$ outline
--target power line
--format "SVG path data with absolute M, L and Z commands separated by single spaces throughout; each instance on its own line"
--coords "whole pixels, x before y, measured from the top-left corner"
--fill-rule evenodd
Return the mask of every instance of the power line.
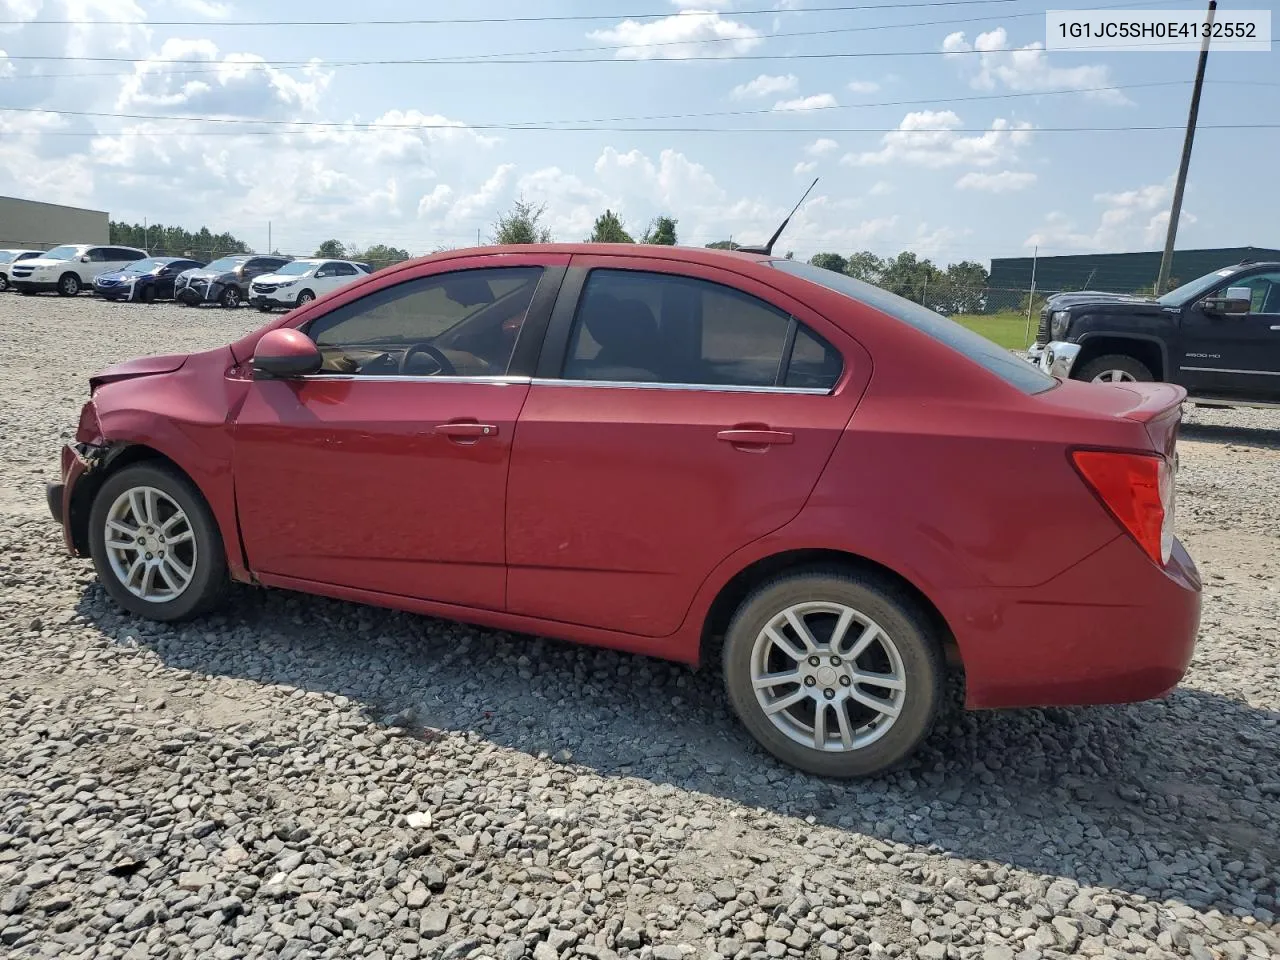
M 406 18 L 316 21 L 278 20 L 94 20 L 83 19 L 0 20 L 0 25 L 99 25 L 122 26 L 192 26 L 211 27 L 282 26 L 296 27 L 433 25 L 562 22 L 663 19 L 673 16 L 719 16 L 719 11 L 689 11 L 679 14 L 667 10 L 659 12 L 459 18 Z M 734 17 L 761 15 L 827 13 L 1003 4 L 1017 0 L 917 0 L 916 2 L 844 5 L 783 10 L 776 7 L 730 11 Z
M 1026 91 L 953 97 L 889 100 L 851 104 L 820 105 L 804 111 L 788 111 L 771 108 L 675 114 L 536 120 L 512 122 L 512 126 L 615 123 L 769 115 L 783 117 L 808 112 L 987 101 L 1117 91 L 1144 88 L 1189 85 L 1190 80 L 1175 80 L 1045 91 Z M 120 119 L 153 120 L 226 124 L 233 123 L 331 128 L 348 128 L 353 121 L 321 121 L 260 118 L 130 114 L 113 112 L 82 111 L 32 107 L 0 107 L 0 111 L 56 114 L 60 116 L 97 117 Z M 417 129 L 421 125 L 412 123 L 393 124 L 370 122 L 360 125 L 375 129 Z M 1276 86 L 1280 84 L 1263 81 L 1208 81 L 1212 83 L 1234 83 Z

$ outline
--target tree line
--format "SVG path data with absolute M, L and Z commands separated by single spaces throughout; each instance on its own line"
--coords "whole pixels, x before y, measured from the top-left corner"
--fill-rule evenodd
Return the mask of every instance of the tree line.
M 981 312 L 987 307 L 989 272 L 980 264 L 968 259 L 942 267 L 907 250 L 887 259 L 863 249 L 848 256 L 828 251 L 812 256 L 809 263 L 883 288 L 948 316 Z M 195 232 L 178 227 L 110 222 L 110 242 L 176 255 L 187 253 L 211 258 L 229 253 L 250 253 L 249 246 L 229 233 L 213 234 L 206 226 Z M 521 198 L 494 220 L 490 241 L 497 246 L 553 242 L 552 230 L 545 224 L 546 204 L 536 205 Z M 652 218 L 637 238 L 618 214 L 608 208 L 596 218 L 591 233 L 582 240 L 595 243 L 632 243 L 673 246 L 678 243 L 678 219 L 665 214 Z M 409 250 L 385 244 L 362 245 L 330 239 L 320 244 L 313 256 L 366 262 L 378 269 L 412 258 Z M 738 249 L 740 245 L 729 239 L 706 244 L 711 249 Z

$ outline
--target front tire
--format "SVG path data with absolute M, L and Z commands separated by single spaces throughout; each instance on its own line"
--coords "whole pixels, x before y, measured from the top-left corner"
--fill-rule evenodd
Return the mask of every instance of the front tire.
M 302 307 L 317 299 L 315 295 L 311 290 L 304 290 L 298 294 L 295 305 L 296 309 Z
M 4 274 L 0 273 L 0 293 L 8 291 L 10 285 L 7 276 Z
M 63 296 L 70 297 L 76 296 L 81 292 L 82 286 L 80 278 L 75 273 L 66 273 L 60 279 L 58 285 L 58 293 Z
M 202 495 L 187 479 L 170 467 L 145 462 L 124 468 L 106 479 L 94 500 L 89 519 L 90 550 L 99 579 L 112 600 L 129 612 L 151 620 L 170 622 L 184 620 L 207 613 L 218 605 L 227 589 L 228 577 L 224 546 L 213 515 Z
M 1104 355 L 1091 361 L 1081 369 L 1076 379 L 1088 382 L 1151 382 L 1155 379 L 1151 370 L 1142 362 L 1128 355 Z
M 911 755 L 931 729 L 943 694 L 944 668 L 939 641 L 916 600 L 886 578 L 842 568 L 822 568 L 781 576 L 760 586 L 743 601 L 727 633 L 722 655 L 727 695 L 742 723 L 762 746 L 781 761 L 806 772 L 836 778 L 864 777 L 887 770 Z

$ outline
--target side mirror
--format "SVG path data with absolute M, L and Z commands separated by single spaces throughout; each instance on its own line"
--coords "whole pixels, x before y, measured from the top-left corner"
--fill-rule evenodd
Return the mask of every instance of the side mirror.
M 1206 312 L 1227 315 L 1244 315 L 1250 313 L 1252 308 L 1252 290 L 1247 287 L 1232 287 L 1227 289 L 1223 295 L 1208 298 L 1204 301 L 1203 308 Z
M 277 328 L 266 333 L 259 341 L 255 349 L 252 362 L 254 379 L 277 379 L 303 376 L 319 372 L 324 361 L 313 340 L 294 328 Z
M 79 262 L 85 263 L 89 263 L 91 258 L 87 255 L 84 255 L 79 258 Z

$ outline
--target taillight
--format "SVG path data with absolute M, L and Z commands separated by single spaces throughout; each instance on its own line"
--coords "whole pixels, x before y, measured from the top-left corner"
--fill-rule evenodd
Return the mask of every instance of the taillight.
M 1144 454 L 1096 451 L 1075 451 L 1072 456 L 1077 469 L 1094 490 L 1107 508 L 1153 560 L 1161 565 L 1167 564 L 1171 556 L 1174 538 L 1175 488 L 1173 467 L 1164 457 Z

